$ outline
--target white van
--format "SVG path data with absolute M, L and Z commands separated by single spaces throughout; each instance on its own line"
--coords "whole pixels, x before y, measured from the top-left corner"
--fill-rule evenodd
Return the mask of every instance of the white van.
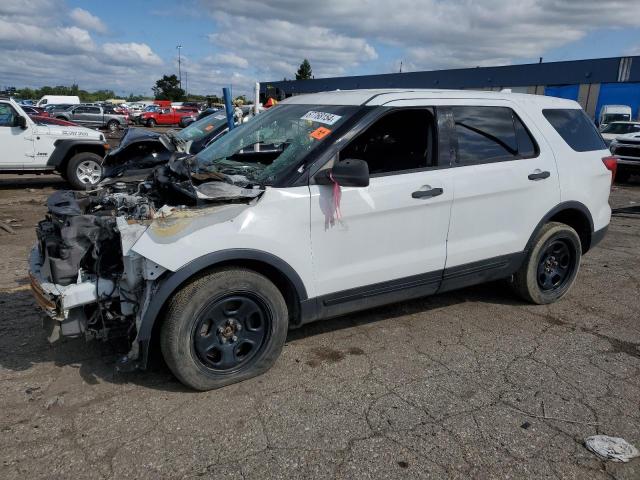
M 604 105 L 601 109 L 598 123 L 601 131 L 607 124 L 614 122 L 623 121 L 631 121 L 632 110 L 630 106 L 624 105 Z
M 80 104 L 80 100 L 78 96 L 51 95 L 45 95 L 37 102 L 36 106 L 41 107 L 52 104 Z

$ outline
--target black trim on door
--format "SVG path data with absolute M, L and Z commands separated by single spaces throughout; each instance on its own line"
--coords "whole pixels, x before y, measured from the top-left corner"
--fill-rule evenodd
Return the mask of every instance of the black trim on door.
M 300 322 L 293 327 L 319 320 L 327 319 L 354 312 L 447 291 L 499 279 L 508 278 L 520 268 L 526 256 L 524 251 L 446 269 L 412 276 L 355 288 L 320 296 L 301 302 L 301 315 Z

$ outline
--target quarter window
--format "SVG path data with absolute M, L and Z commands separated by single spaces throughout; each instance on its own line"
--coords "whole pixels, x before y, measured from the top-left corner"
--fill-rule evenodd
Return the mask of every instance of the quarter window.
M 579 152 L 603 150 L 607 148 L 604 141 L 594 125 L 586 115 L 582 109 L 543 109 L 542 112 L 545 117 L 567 144 L 575 151 Z
M 452 110 L 454 118 L 458 144 L 457 155 L 457 163 L 469 165 L 511 160 L 534 157 L 537 151 L 534 141 L 522 122 L 510 108 L 504 107 L 462 106 L 453 106 Z

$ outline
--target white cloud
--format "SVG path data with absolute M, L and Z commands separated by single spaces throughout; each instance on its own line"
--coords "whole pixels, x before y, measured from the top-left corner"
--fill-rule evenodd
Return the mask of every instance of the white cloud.
M 122 65 L 142 66 L 147 65 L 155 66 L 162 65 L 162 60 L 147 44 L 141 43 L 105 43 L 102 47 L 103 52 L 106 56 L 113 64 Z
M 3 0 L 0 4 L 0 45 L 3 60 L 0 64 L 0 75 L 3 85 L 37 87 L 45 85 L 70 85 L 77 82 L 84 89 L 111 89 L 122 92 L 149 93 L 152 85 L 162 74 L 163 61 L 148 44 L 129 42 L 111 42 L 100 44 L 92 36 L 92 32 L 107 32 L 107 27 L 96 17 L 83 9 L 68 10 L 56 0 Z
M 243 69 L 249 67 L 249 62 L 244 58 L 240 56 L 236 55 L 232 53 L 222 53 L 211 56 L 207 59 L 209 63 L 216 64 L 238 68 Z
M 246 49 L 262 44 L 261 52 L 270 48 L 279 53 L 282 45 L 268 42 L 279 37 L 272 32 L 261 30 L 255 32 L 242 28 L 247 19 L 260 23 L 270 23 L 264 19 L 277 19 L 281 24 L 292 26 L 279 31 L 295 31 L 299 33 L 293 38 L 286 34 L 285 52 L 296 54 L 298 58 L 309 57 L 314 68 L 313 54 L 323 51 L 324 40 L 344 36 L 352 39 L 352 45 L 345 45 L 343 53 L 353 52 L 353 46 L 357 42 L 385 44 L 398 50 L 407 63 L 418 69 L 425 69 L 511 63 L 520 59 L 536 58 L 547 51 L 580 39 L 589 32 L 598 29 L 640 26 L 640 11 L 637 0 L 617 0 L 605 2 L 601 0 L 486 0 L 479 2 L 464 0 L 324 0 L 321 5 L 293 0 L 235 0 L 231 3 L 217 0 L 201 0 L 214 18 L 225 16 L 226 20 L 219 23 L 223 30 L 219 37 L 234 31 L 258 40 L 251 46 L 238 42 L 233 52 L 244 56 Z M 353 67 L 347 58 L 337 55 L 332 69 L 338 72 Z M 323 29 L 327 33 L 310 44 L 305 40 L 315 37 L 310 33 L 314 29 Z M 324 75 L 324 67 L 317 72 Z
M 79 26 L 88 30 L 94 31 L 100 33 L 106 33 L 107 28 L 101 20 L 96 16 L 95 16 L 88 11 L 81 8 L 76 8 L 71 11 L 69 15 L 75 25 Z

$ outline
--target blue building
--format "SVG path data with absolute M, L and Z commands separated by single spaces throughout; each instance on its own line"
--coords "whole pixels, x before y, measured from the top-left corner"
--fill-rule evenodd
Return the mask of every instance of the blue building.
M 269 97 L 281 99 L 294 95 L 339 89 L 384 88 L 429 88 L 499 90 L 507 88 L 520 93 L 541 94 L 577 100 L 589 115 L 595 119 L 603 105 L 628 105 L 633 109 L 632 119 L 639 119 L 640 95 L 640 56 L 633 56 L 517 65 L 400 73 L 302 80 L 261 82 L 261 96 L 263 100 Z

